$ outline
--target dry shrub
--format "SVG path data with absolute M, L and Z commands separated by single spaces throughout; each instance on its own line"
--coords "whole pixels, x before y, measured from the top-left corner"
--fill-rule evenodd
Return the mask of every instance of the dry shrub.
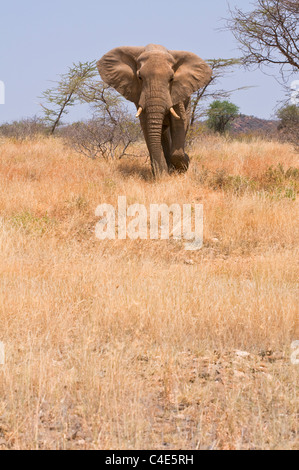
M 0 137 L 10 138 L 21 141 L 28 139 L 35 139 L 40 136 L 46 136 L 48 133 L 48 128 L 44 121 L 36 116 L 32 118 L 26 118 L 18 121 L 14 121 L 9 123 L 5 123 L 0 126 Z
M 95 117 L 87 121 L 75 123 L 64 128 L 60 133 L 76 151 L 89 158 L 119 159 L 129 154 L 132 144 L 136 143 L 141 137 L 141 133 L 139 124 L 133 121 L 127 116 L 120 116 L 117 120 L 113 121 Z

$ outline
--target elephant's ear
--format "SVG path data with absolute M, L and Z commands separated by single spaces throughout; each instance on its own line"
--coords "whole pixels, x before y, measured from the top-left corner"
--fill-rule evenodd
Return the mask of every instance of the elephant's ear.
M 195 54 L 183 51 L 168 51 L 175 58 L 175 64 L 173 67 L 175 73 L 171 93 L 172 100 L 174 105 L 181 101 L 183 101 L 193 93 L 208 84 L 212 76 L 212 71 L 205 61 L 200 58 Z
M 137 59 L 142 52 L 144 52 L 144 47 L 120 47 L 112 50 L 104 55 L 97 63 L 98 69 L 103 81 L 114 88 L 127 99 L 137 104 L 138 104 L 140 93 L 140 85 L 136 74 L 137 68 Z

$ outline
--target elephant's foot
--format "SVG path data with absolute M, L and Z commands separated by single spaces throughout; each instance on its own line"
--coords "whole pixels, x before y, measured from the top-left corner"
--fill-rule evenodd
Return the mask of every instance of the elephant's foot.
M 151 160 L 151 164 L 152 171 L 154 178 L 158 178 L 163 175 L 168 174 L 169 170 L 165 160 L 163 156 L 163 160 L 162 157 L 160 161 Z
M 182 156 L 182 154 L 174 154 L 176 153 L 172 154 L 168 161 L 169 171 L 172 172 L 176 172 L 183 173 L 187 171 L 189 166 L 190 161 L 189 157 L 185 152 Z

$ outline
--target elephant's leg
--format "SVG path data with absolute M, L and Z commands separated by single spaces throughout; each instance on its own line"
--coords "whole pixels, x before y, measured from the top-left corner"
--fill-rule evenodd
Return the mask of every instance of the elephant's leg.
M 166 160 L 167 165 L 169 170 L 171 170 L 171 145 L 172 147 L 170 130 L 169 126 L 165 127 L 163 125 L 162 138 L 162 145 L 164 156 Z
M 171 136 L 172 144 L 171 149 L 170 164 L 173 170 L 181 172 L 187 171 L 190 161 L 188 156 L 185 152 L 185 140 L 189 122 L 184 103 L 180 103 L 174 107 L 176 112 L 181 118 L 180 120 L 176 119 L 171 115 Z

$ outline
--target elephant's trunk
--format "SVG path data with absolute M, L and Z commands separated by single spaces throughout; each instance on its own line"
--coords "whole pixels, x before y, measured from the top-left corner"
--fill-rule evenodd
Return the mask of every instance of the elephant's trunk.
M 152 169 L 155 176 L 159 176 L 158 175 L 168 171 L 167 164 L 164 156 L 162 150 L 161 142 L 162 128 L 164 118 L 166 110 L 166 107 L 159 101 L 153 99 L 147 102 L 146 111 L 147 133 L 147 138 L 151 161 Z

